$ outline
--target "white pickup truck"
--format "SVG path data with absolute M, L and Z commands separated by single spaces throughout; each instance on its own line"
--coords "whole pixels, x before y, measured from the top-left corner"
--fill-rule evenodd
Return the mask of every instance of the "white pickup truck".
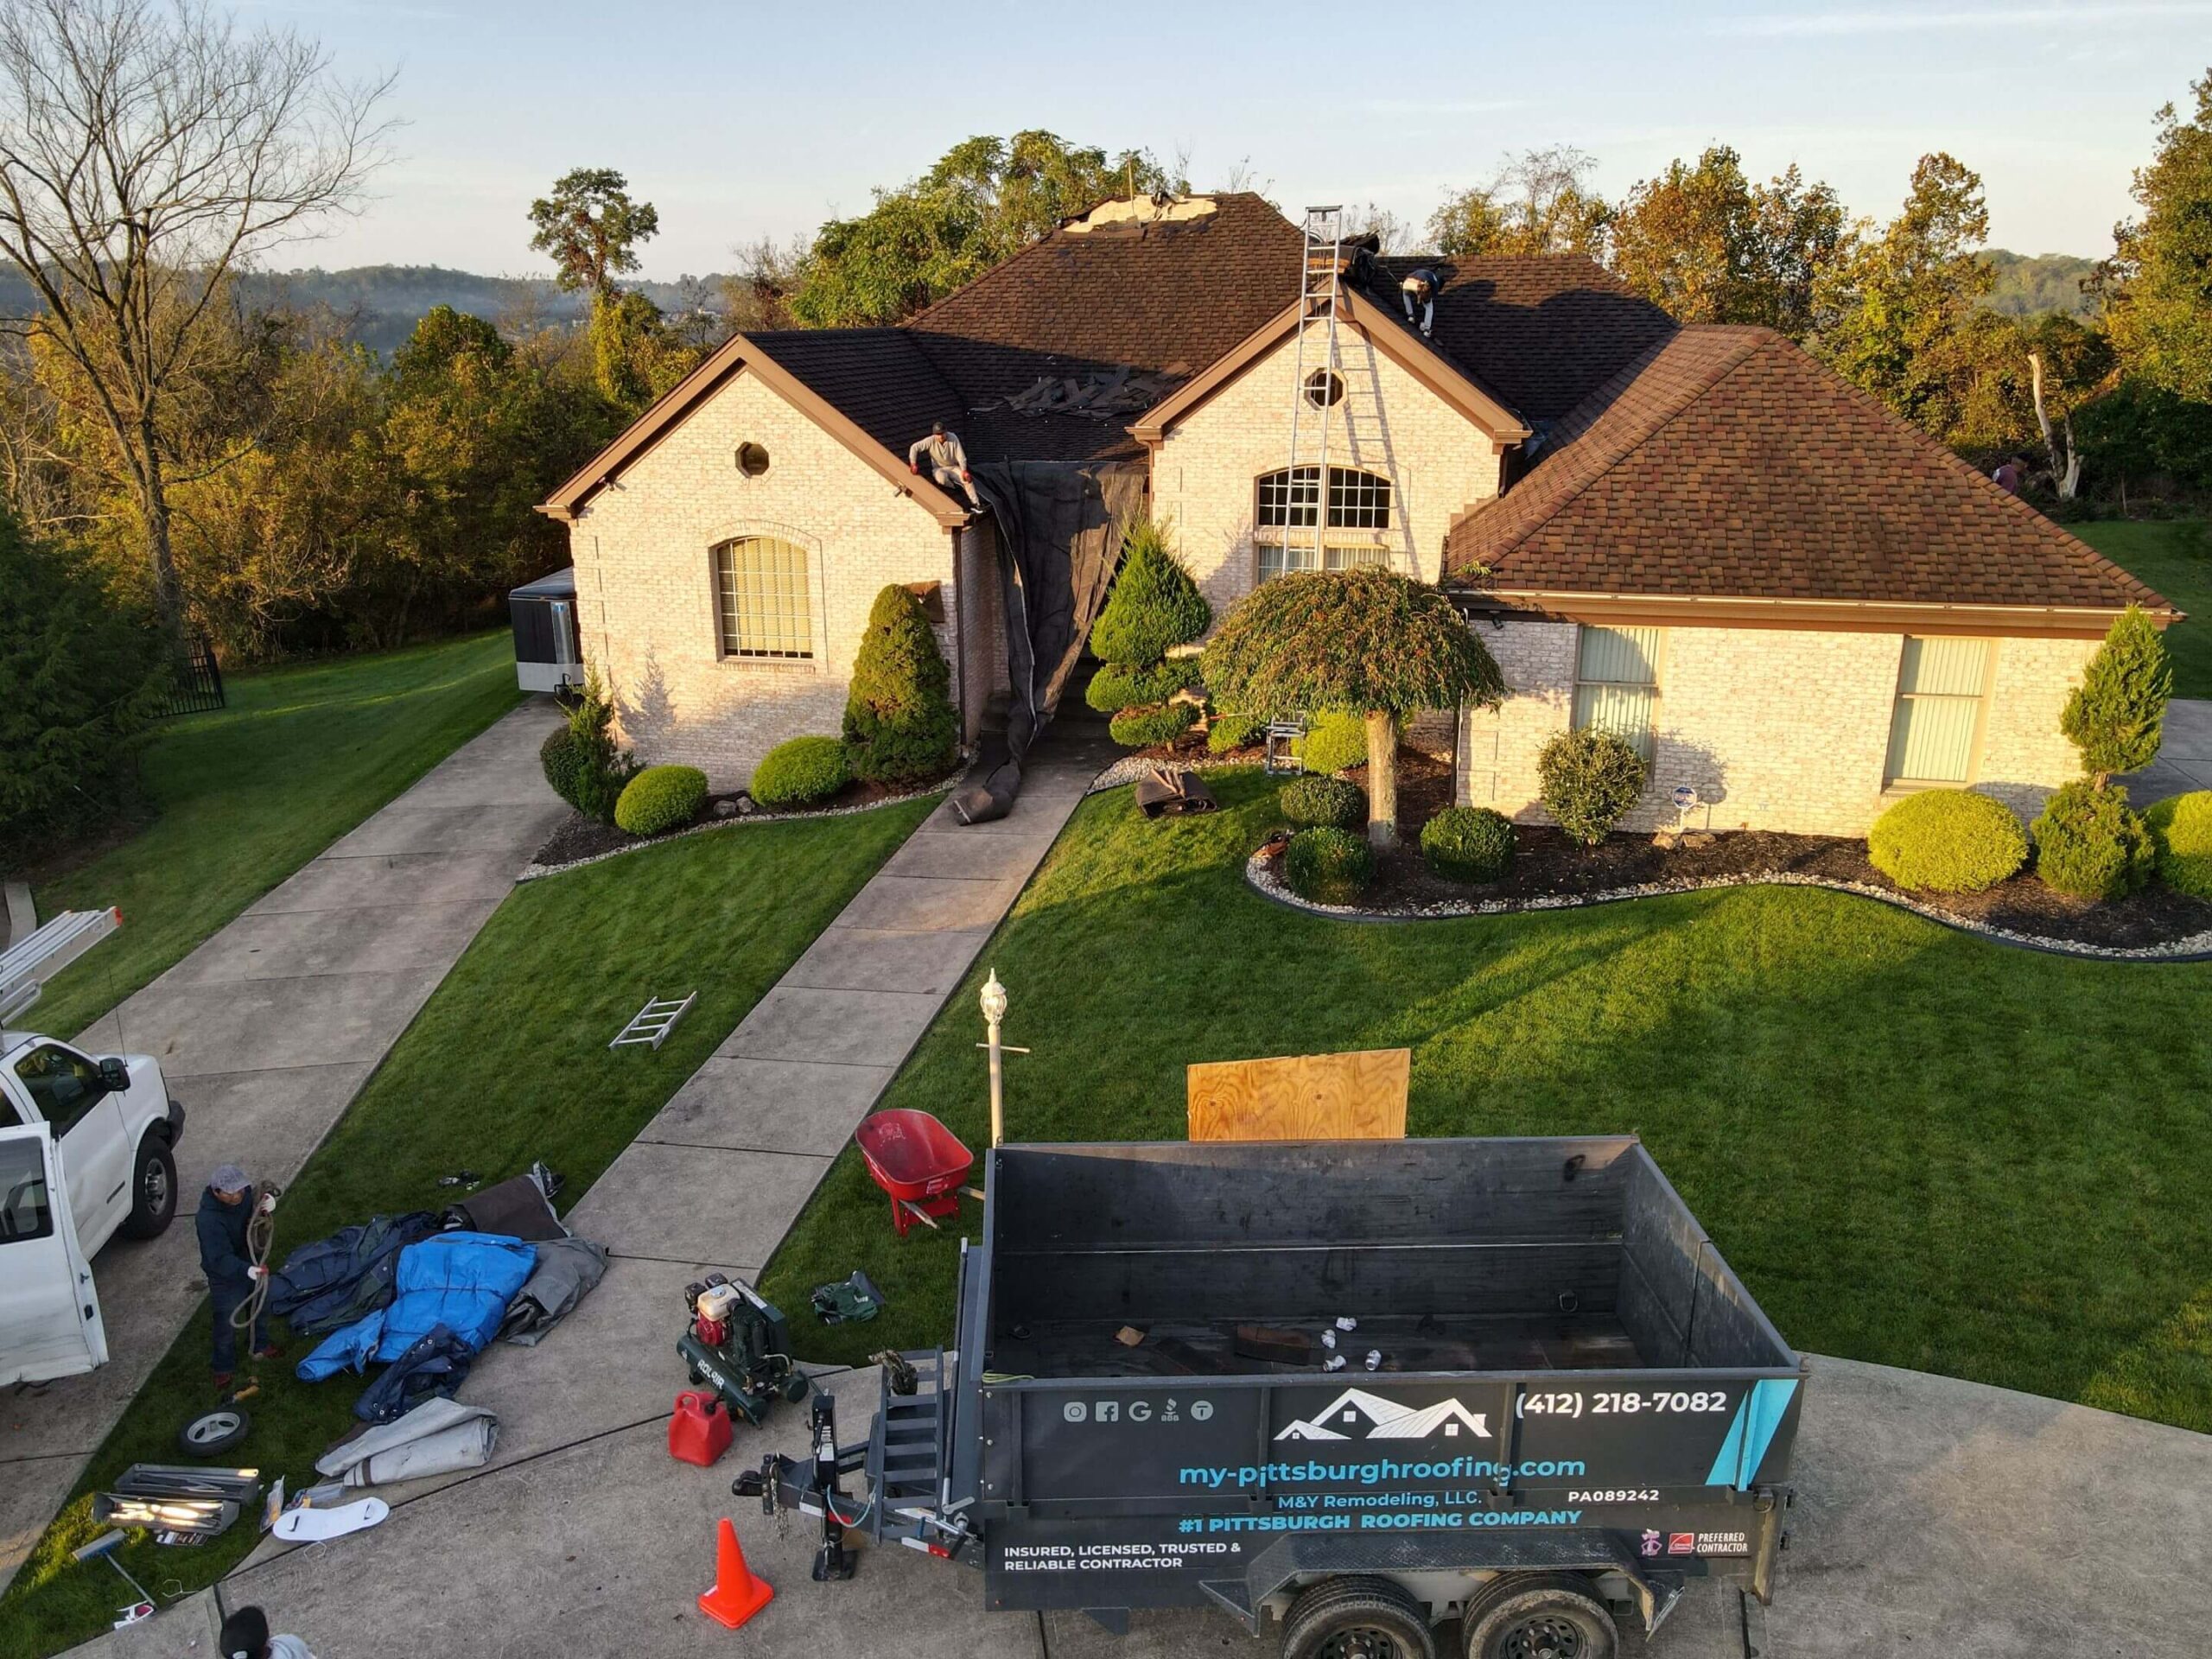
M 185 1119 L 154 1058 L 142 1055 L 97 1057 L 63 1041 L 27 1031 L 0 1029 L 0 1387 L 76 1374 L 104 1363 L 108 1351 L 89 1262 L 111 1236 L 151 1239 L 170 1225 L 179 1196 L 173 1153 Z M 35 999 L 40 982 L 120 924 L 114 912 L 62 915 L 0 957 L 0 1023 L 16 1016 Z

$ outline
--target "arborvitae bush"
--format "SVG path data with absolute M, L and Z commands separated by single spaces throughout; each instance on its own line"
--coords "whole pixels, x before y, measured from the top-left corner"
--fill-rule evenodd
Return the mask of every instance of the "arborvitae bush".
M 2164 712 L 2172 688 L 2172 670 L 2157 629 L 2141 607 L 2132 605 L 2110 627 L 2105 640 L 2085 668 L 2083 681 L 2071 692 L 2062 715 L 2061 729 L 2082 753 L 2085 772 L 2101 787 L 2114 774 L 2133 772 L 2152 764 L 2160 746 Z
M 919 600 L 906 588 L 893 584 L 877 595 L 855 663 L 842 725 L 855 775 L 887 784 L 926 781 L 944 775 L 958 755 L 960 719 L 949 695 L 950 674 Z
M 1172 647 L 1195 640 L 1211 625 L 1211 610 L 1190 575 L 1169 545 L 1162 527 L 1149 519 L 1137 523 L 1128 532 L 1123 558 L 1105 607 L 1091 629 L 1090 650 L 1107 664 L 1142 666 L 1158 663 Z
M 2037 843 L 2037 874 L 2048 887 L 2075 897 L 2107 900 L 2118 899 L 2144 885 L 2152 873 L 2158 858 L 2155 845 L 2141 816 L 2127 807 L 2126 790 L 2115 787 L 2099 788 L 2088 779 L 2077 779 L 2055 791 L 2032 827 Z

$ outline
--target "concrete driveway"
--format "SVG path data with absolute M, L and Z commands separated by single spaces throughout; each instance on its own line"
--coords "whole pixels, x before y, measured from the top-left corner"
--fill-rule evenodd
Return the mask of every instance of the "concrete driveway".
M 468 1650 L 492 1656 L 887 1655 L 921 1659 L 984 1653 L 1055 1659 L 1273 1659 L 1278 1630 L 1255 1639 L 1211 1611 L 1139 1617 L 1128 1637 L 1113 1638 L 1080 1616 L 987 1614 L 977 1573 L 900 1548 L 868 1555 L 848 1585 L 811 1583 L 812 1523 L 771 1523 L 728 1484 L 771 1446 L 796 1456 L 805 1451 L 804 1412 L 785 1408 L 709 1471 L 673 1463 L 665 1454 L 665 1408 L 621 1427 L 580 1420 L 573 1439 L 464 1477 L 385 1490 L 394 1513 L 376 1530 L 257 1560 L 145 1628 L 79 1649 L 106 1658 L 182 1652 L 219 1624 L 220 1608 L 257 1602 L 327 1659 L 438 1650 L 463 1629 Z M 2199 1580 L 2212 1549 L 2212 1439 L 2020 1394 L 1845 1360 L 1816 1359 L 1798 1451 L 1794 1535 L 1771 1611 L 1710 1585 L 1696 1586 L 1654 1641 L 1624 1630 L 1623 1654 L 1671 1659 L 1861 1659 L 1925 1651 L 1969 1659 L 2090 1659 L 2113 1654 L 2190 1659 L 2208 1648 Z M 557 1410 L 566 1376 L 582 1366 L 615 1376 L 638 1404 L 666 1400 L 683 1381 L 671 1344 L 680 1311 L 665 1289 L 633 1274 L 621 1288 L 613 1278 L 527 1361 Z M 697 1613 L 692 1599 L 712 1580 L 714 1522 L 727 1514 L 777 1599 L 734 1636 Z M 864 1434 L 877 1395 L 873 1370 L 830 1376 L 845 1434 Z
M 0 1588 L 10 1580 L 96 1449 L 205 1295 L 190 1218 L 210 1172 L 229 1160 L 279 1185 L 290 1180 L 511 887 L 514 873 L 566 810 L 543 780 L 536 751 L 557 715 L 542 701 L 518 709 L 462 747 L 161 976 L 76 1039 L 96 1052 L 150 1052 L 189 1115 L 177 1158 L 181 1192 L 177 1222 L 155 1242 L 112 1242 L 94 1262 L 111 1358 L 95 1373 L 12 1391 L 0 1402 Z
M 2150 766 L 2117 779 L 2128 788 L 2131 804 L 2139 810 L 2165 797 L 2212 788 L 2212 700 L 2173 699 L 2168 704 L 2159 754 Z

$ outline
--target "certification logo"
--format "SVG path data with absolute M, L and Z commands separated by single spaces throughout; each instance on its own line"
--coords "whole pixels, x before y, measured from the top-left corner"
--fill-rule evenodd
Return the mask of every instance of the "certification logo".
M 1696 1546 L 1696 1535 L 1693 1532 L 1670 1532 L 1668 1535 L 1668 1554 L 1672 1556 L 1694 1554 Z

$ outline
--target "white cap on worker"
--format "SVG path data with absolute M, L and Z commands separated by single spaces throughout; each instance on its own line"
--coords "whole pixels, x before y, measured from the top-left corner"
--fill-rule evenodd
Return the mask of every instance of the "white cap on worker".
M 207 1183 L 210 1190 L 224 1194 L 245 1192 L 251 1186 L 251 1180 L 243 1169 L 233 1164 L 225 1164 L 215 1170 Z

